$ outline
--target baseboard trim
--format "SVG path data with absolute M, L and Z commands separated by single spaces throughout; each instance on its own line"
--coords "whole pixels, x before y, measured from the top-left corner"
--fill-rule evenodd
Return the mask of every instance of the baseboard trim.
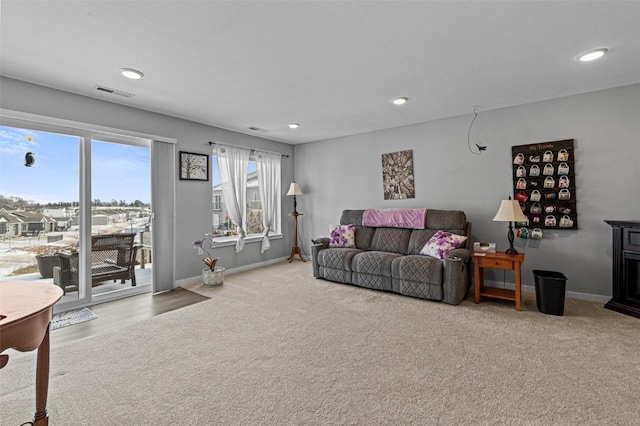
M 611 298 L 611 296 L 607 296 L 585 293 L 570 291 L 566 291 L 565 294 L 566 298 L 576 299 L 600 303 L 606 304 Z M 512 283 L 506 283 L 495 281 L 485 280 L 485 285 L 489 287 L 505 288 L 513 290 L 516 286 Z M 521 285 L 522 292 L 529 293 L 535 293 L 535 286 L 527 285 Z
M 289 258 L 287 257 L 278 258 L 256 263 L 251 264 L 229 269 L 225 269 L 225 275 L 229 275 L 262 267 L 267 266 L 285 261 Z M 174 288 L 181 287 L 185 285 L 200 281 L 203 279 L 199 274 L 198 276 L 191 277 L 181 280 L 177 280 L 174 284 Z

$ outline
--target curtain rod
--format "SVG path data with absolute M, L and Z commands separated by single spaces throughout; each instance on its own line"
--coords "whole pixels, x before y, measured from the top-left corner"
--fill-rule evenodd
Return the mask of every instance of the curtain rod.
M 268 152 L 273 153 L 280 154 L 284 157 L 289 158 L 289 155 L 280 153 L 278 152 L 263 150 L 258 150 L 256 149 L 243 146 L 235 145 L 228 145 L 231 146 L 235 146 L 241 148 L 250 149 L 254 154 L 256 151 L 261 152 Z M 209 141 L 208 143 L 210 146 L 213 145 L 218 145 L 218 144 L 222 145 L 226 145 L 226 144 Z

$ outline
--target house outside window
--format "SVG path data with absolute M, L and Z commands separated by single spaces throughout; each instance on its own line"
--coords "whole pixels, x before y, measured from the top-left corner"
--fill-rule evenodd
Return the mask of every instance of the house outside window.
M 214 186 L 213 205 L 213 211 L 221 211 L 222 209 L 222 195 L 217 193 L 216 194 L 215 187 Z
M 247 197 L 248 202 L 250 206 L 250 209 L 255 210 L 261 210 L 261 201 L 260 201 L 258 188 L 254 189 L 256 190 L 249 190 L 248 188 L 248 194 L 251 197 Z

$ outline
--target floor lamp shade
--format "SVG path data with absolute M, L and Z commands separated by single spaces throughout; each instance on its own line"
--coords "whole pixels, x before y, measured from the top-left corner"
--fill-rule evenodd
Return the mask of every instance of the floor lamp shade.
M 294 182 L 291 183 L 290 186 L 288 193 L 286 195 L 288 196 L 292 196 L 303 195 L 303 192 L 302 192 L 300 187 L 299 184 L 294 181 Z
M 289 192 L 285 195 L 289 196 L 293 196 L 294 198 L 294 212 L 292 213 L 297 213 L 297 203 L 296 196 L 300 195 L 304 195 L 298 183 L 294 181 L 290 185 Z

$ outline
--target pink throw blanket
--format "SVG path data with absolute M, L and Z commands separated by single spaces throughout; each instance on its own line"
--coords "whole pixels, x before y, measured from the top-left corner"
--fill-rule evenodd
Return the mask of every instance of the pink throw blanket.
M 426 209 L 419 209 L 399 208 L 397 209 L 368 209 L 364 211 L 362 222 L 363 226 L 380 227 L 395 227 L 400 228 L 425 229 Z

